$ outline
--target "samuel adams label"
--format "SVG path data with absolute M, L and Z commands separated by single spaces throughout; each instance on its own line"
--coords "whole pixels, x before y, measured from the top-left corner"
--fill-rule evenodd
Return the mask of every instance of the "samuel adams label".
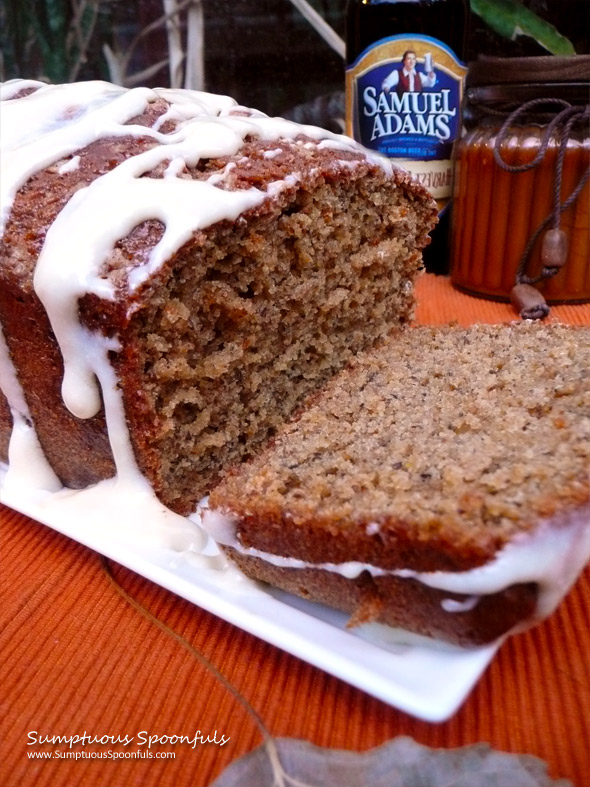
M 429 190 L 439 204 L 440 222 L 433 236 L 433 243 L 424 251 L 427 269 L 443 272 L 448 266 L 448 205 L 452 192 L 452 144 L 461 134 L 460 110 L 466 69 L 461 60 L 464 51 L 467 14 L 464 0 L 349 0 L 347 22 L 347 54 L 346 97 L 347 133 L 363 144 L 397 161 L 416 176 Z

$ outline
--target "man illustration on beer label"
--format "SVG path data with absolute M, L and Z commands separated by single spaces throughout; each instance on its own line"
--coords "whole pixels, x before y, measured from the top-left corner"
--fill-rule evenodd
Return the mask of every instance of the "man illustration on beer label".
M 424 71 L 418 72 L 416 68 L 417 57 L 415 51 L 411 50 L 407 50 L 403 55 L 402 60 L 402 66 L 393 70 L 383 81 L 382 86 L 382 90 L 388 94 L 393 87 L 400 96 L 405 92 L 420 92 L 425 88 L 432 88 L 436 83 L 436 76 L 433 68 L 432 57 L 431 53 L 425 53 Z

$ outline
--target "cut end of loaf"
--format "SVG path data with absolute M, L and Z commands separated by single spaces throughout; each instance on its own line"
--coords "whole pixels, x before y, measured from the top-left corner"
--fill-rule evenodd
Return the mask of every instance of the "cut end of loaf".
M 461 569 L 484 562 L 515 535 L 534 526 L 536 520 L 588 502 L 588 465 L 590 453 L 590 329 L 516 324 L 508 326 L 477 326 L 466 330 L 455 328 L 411 328 L 378 351 L 361 354 L 350 367 L 332 381 L 312 405 L 286 427 L 262 456 L 234 472 L 211 496 L 211 504 L 263 521 L 287 516 L 294 521 L 293 533 L 308 528 L 350 537 L 357 532 L 360 543 L 377 545 L 368 562 L 387 567 L 410 567 L 422 570 Z M 253 544 L 263 537 L 263 527 L 246 535 Z M 413 558 L 404 548 L 405 541 L 416 548 Z
M 228 541 L 228 554 L 250 576 L 351 612 L 357 621 L 370 614 L 377 620 L 464 644 L 490 641 L 526 619 L 535 619 L 539 589 L 572 582 L 588 547 L 590 432 L 590 329 L 520 323 L 512 325 L 407 329 L 375 351 L 363 352 L 290 422 L 260 456 L 233 470 L 208 498 L 211 510 L 225 518 L 234 534 Z M 439 572 L 449 576 L 469 573 L 494 563 L 521 543 L 513 568 L 495 568 L 502 581 L 492 589 L 465 596 L 430 587 L 424 576 Z M 539 539 L 551 538 L 555 528 L 573 540 L 541 548 L 544 562 L 550 552 L 557 567 L 526 573 Z M 453 615 L 441 608 L 442 600 L 450 598 Z
M 166 504 L 186 514 L 219 478 L 224 467 L 248 456 L 287 418 L 302 399 L 353 358 L 355 354 L 411 320 L 413 312 L 413 283 L 420 269 L 420 247 L 428 241 L 423 228 L 434 220 L 429 202 L 417 201 L 394 183 L 387 187 L 380 172 L 362 172 L 362 177 L 337 178 L 333 162 L 327 161 L 328 169 L 306 177 L 266 206 L 234 224 L 223 223 L 183 250 L 134 313 L 128 329 L 132 345 L 143 348 L 137 361 L 137 376 L 152 427 L 146 446 L 157 455 L 157 476 L 151 479 Z M 135 386 L 126 357 L 119 371 L 128 396 Z M 133 424 L 132 435 L 141 435 L 142 419 Z M 323 162 L 310 157 L 310 170 Z M 146 454 L 140 443 L 137 454 Z

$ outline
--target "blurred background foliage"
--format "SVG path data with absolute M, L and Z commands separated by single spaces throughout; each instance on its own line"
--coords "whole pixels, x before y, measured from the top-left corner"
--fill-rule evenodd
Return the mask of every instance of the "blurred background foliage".
M 255 106 L 271 114 L 288 114 L 290 108 L 326 97 L 326 101 L 343 90 L 342 43 L 346 0 L 143 0 L 2 0 L 0 7 L 0 77 L 4 80 L 16 77 L 40 79 L 55 83 L 86 79 L 106 79 L 130 86 L 137 84 L 187 86 L 233 95 L 240 103 Z M 484 54 L 515 56 L 523 55 L 589 53 L 589 0 L 470 0 L 474 13 L 468 59 Z

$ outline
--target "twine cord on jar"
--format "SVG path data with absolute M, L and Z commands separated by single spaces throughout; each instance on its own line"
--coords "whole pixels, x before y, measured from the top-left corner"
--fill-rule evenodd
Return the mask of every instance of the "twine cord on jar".
M 494 148 L 494 158 L 497 165 L 508 172 L 517 173 L 528 171 L 539 165 L 546 153 L 550 142 L 557 129 L 563 125 L 555 169 L 553 209 L 532 234 L 522 254 L 517 268 L 515 284 L 511 292 L 511 300 L 521 317 L 528 319 L 541 319 L 549 315 L 549 308 L 541 292 L 532 286 L 557 274 L 567 261 L 567 237 L 560 227 L 560 217 L 578 198 L 590 176 L 589 166 L 576 186 L 565 200 L 561 202 L 561 193 L 565 155 L 573 126 L 590 117 L 590 106 L 576 107 L 561 99 L 539 98 L 527 102 L 516 109 L 506 118 L 496 138 Z M 530 162 L 520 165 L 512 165 L 505 162 L 501 155 L 501 146 L 514 123 L 521 114 L 531 111 L 542 105 L 552 105 L 562 108 L 545 127 L 538 152 Z M 527 275 L 525 271 L 531 252 L 538 238 L 550 223 L 553 227 L 545 234 L 541 255 L 543 266 L 540 273 L 533 277 Z

